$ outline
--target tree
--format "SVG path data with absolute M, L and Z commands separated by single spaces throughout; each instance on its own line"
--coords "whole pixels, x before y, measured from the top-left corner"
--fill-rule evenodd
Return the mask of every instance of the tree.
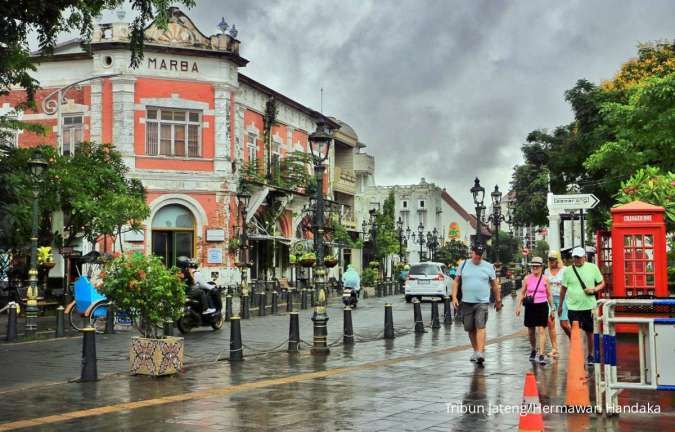
M 468 258 L 469 254 L 469 249 L 466 244 L 456 239 L 452 239 L 446 243 L 436 251 L 436 261 L 444 263 L 450 266 L 455 266 L 458 261 Z
M 54 0 L 50 1 L 17 0 L 4 2 L 0 16 L 0 95 L 7 94 L 13 86 L 25 89 L 27 97 L 25 103 L 20 108 L 33 105 L 35 93 L 39 84 L 31 74 L 36 70 L 35 59 L 31 55 L 28 38 L 31 33 L 36 34 L 41 52 L 47 55 L 52 53 L 58 37 L 62 33 L 79 32 L 87 43 L 93 34 L 93 19 L 104 10 L 111 10 L 129 3 L 138 16 L 129 24 L 130 35 L 131 67 L 137 67 L 143 58 L 144 36 L 143 32 L 148 22 L 154 19 L 156 24 L 161 28 L 166 29 L 169 17 L 169 8 L 172 3 L 180 3 L 190 8 L 195 4 L 195 0 L 180 0 L 173 2 L 162 0 Z M 0 128 L 9 129 L 26 129 L 28 125 L 5 116 L 0 116 Z
M 382 261 L 389 255 L 398 253 L 399 247 L 398 235 L 395 228 L 395 198 L 393 190 L 385 200 L 382 207 L 382 211 L 377 210 L 375 219 L 377 224 L 376 245 L 375 257 Z
M 515 259 L 516 253 L 520 250 L 521 246 L 519 240 L 510 233 L 506 232 L 500 230 L 499 235 L 499 247 L 497 251 L 497 261 L 504 263 L 512 263 Z M 495 236 L 493 236 L 493 247 L 497 248 L 496 247 Z M 487 255 L 491 256 L 492 254 Z
M 667 226 L 667 231 L 671 232 L 675 231 L 675 174 L 672 172 L 665 172 L 656 167 L 648 167 L 643 169 L 639 169 L 630 179 L 621 184 L 621 188 L 616 195 L 616 201 L 620 204 L 625 204 L 637 200 L 664 207 Z
M 103 235 L 119 235 L 123 229 L 139 229 L 142 220 L 148 217 L 149 209 L 146 203 L 144 189 L 139 180 L 127 178 L 128 170 L 119 153 L 109 144 L 99 144 L 84 142 L 73 156 L 59 156 L 51 146 L 42 146 L 41 150 L 49 162 L 40 191 L 41 227 L 41 242 L 69 245 L 82 238 L 92 243 Z M 13 248 L 25 246 L 29 242 L 31 229 L 32 181 L 29 174 L 28 162 L 33 149 L 11 149 L 0 160 L 0 183 L 6 192 L 0 206 L 3 223 L 0 233 L 0 244 Z M 65 239 L 57 239 L 51 231 L 50 214 L 58 210 L 63 211 Z
M 548 243 L 544 240 L 537 240 L 535 244 L 535 246 L 531 256 L 533 257 L 535 256 L 540 257 L 545 259 L 548 255 L 549 251 L 549 247 Z

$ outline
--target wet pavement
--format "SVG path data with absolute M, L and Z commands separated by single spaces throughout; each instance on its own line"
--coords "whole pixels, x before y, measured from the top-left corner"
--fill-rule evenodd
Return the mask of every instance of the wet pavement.
M 513 300 L 508 297 L 501 313 L 491 312 L 488 324 L 487 362 L 482 368 L 467 361 L 472 351 L 460 324 L 454 324 L 419 335 L 412 334 L 412 307 L 397 297 L 363 301 L 354 313 L 354 328 L 363 341 L 350 346 L 340 344 L 342 311 L 337 304 L 329 309 L 329 340 L 332 344 L 330 356 L 311 356 L 306 345 L 300 353 L 255 352 L 268 350 L 287 338 L 288 317 L 284 315 L 242 321 L 246 359 L 242 362 L 214 361 L 228 346 L 229 329 L 219 332 L 202 331 L 186 336 L 187 370 L 180 375 L 157 379 L 116 374 L 95 383 L 67 383 L 44 385 L 79 373 L 79 343 L 78 339 L 3 346 L 4 369 L 0 372 L 3 388 L 0 392 L 0 431 L 19 427 L 39 431 L 106 431 L 129 430 L 158 431 L 211 430 L 263 431 L 270 430 L 330 431 L 338 430 L 485 431 L 517 429 L 519 418 L 515 413 L 496 412 L 499 406 L 517 406 L 521 403 L 525 374 L 530 370 L 535 371 L 542 405 L 562 405 L 564 401 L 567 353 L 567 341 L 561 336 L 561 359 L 545 366 L 534 366 L 526 359 L 530 348 L 520 320 L 513 315 Z M 606 420 L 597 416 L 550 414 L 544 416 L 545 430 L 670 431 L 675 423 L 672 394 L 657 392 L 624 392 L 621 403 L 660 403 L 661 415 L 624 415 Z M 106 372 L 124 372 L 127 359 L 115 347 L 125 347 L 129 335 L 117 335 L 98 338 L 99 356 L 113 356 L 111 360 L 98 363 Z M 390 341 L 381 340 L 384 302 L 393 302 L 397 338 Z M 309 311 L 301 311 L 301 339 L 311 340 Z M 429 304 L 423 304 L 425 319 L 429 319 Z M 68 372 L 59 371 L 70 362 Z M 66 345 L 77 352 L 72 356 Z M 14 375 L 34 377 L 28 380 Z

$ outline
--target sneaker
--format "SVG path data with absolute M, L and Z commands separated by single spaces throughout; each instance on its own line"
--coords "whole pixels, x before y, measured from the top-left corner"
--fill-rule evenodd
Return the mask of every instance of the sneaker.
M 484 361 L 485 361 L 484 354 L 479 352 L 477 356 L 477 357 L 476 361 L 478 365 L 483 365 Z
M 536 358 L 536 354 L 537 354 L 535 350 L 531 351 L 531 352 L 529 356 L 529 359 L 530 361 L 534 361 Z
M 592 355 L 588 355 L 587 358 L 587 364 L 589 365 L 593 365 L 594 363 L 594 359 Z
M 542 353 L 539 357 L 538 363 L 542 365 L 545 365 L 547 362 L 545 357 Z
M 471 362 L 476 362 L 478 358 L 478 352 L 474 352 L 470 359 Z
M 217 311 L 216 310 L 215 308 L 209 308 L 205 310 L 202 314 L 206 315 L 211 314 Z

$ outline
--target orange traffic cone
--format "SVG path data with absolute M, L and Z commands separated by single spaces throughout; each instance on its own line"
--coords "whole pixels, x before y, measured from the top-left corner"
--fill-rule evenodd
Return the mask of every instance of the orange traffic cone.
M 585 369 L 585 360 L 583 347 L 581 337 L 581 332 L 578 321 L 574 321 L 572 325 L 567 374 L 567 382 L 566 405 L 571 406 L 590 406 L 590 399 L 588 383 L 588 378 Z
M 528 372 L 526 377 L 523 395 L 523 401 L 521 407 L 524 411 L 520 413 L 519 431 L 523 432 L 544 431 L 543 418 L 539 397 L 536 380 L 533 372 Z

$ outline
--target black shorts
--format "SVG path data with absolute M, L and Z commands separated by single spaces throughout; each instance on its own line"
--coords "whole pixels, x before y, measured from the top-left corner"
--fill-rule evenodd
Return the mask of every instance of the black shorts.
M 572 325 L 574 321 L 578 321 L 581 328 L 582 329 L 587 332 L 593 332 L 594 327 L 593 324 L 592 310 L 574 310 L 568 309 L 568 315 L 569 321 Z
M 524 325 L 527 327 L 548 327 L 548 322 L 549 312 L 548 303 L 545 301 L 540 303 L 535 303 L 525 304 Z

